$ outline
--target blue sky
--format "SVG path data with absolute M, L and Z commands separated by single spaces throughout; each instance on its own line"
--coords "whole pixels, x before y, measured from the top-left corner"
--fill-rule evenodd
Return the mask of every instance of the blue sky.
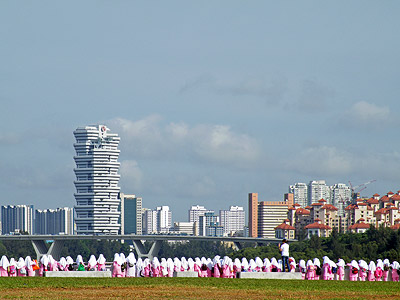
M 0 154 L 0 204 L 33 204 L 37 208 L 52 208 L 74 205 L 73 129 L 88 124 L 104 123 L 121 136 L 121 187 L 123 192 L 142 196 L 145 207 L 154 208 L 158 205 L 170 205 L 175 221 L 185 221 L 190 205 L 200 204 L 217 211 L 233 205 L 247 206 L 247 193 L 258 192 L 261 200 L 281 200 L 291 183 L 325 179 L 328 184 L 351 181 L 354 185 L 376 179 L 364 192 L 368 195 L 400 190 L 398 122 L 400 82 L 399 1 L 56 1 L 1 1 L 0 6 Z

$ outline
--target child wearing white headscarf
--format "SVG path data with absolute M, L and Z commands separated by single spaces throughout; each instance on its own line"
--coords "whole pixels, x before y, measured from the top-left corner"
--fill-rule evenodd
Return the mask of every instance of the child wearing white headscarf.
M 61 271 L 66 271 L 67 263 L 66 259 L 64 258 L 66 257 L 61 257 L 58 263 L 58 269 Z
M 382 281 L 383 271 L 383 267 L 384 269 L 383 263 L 381 259 L 378 259 L 377 261 L 375 273 L 375 280 L 378 281 Z
M 14 258 L 11 258 L 9 263 L 10 263 L 8 270 L 9 276 L 10 277 L 16 277 L 17 275 L 17 271 L 16 266 L 17 264 Z
M 359 264 L 360 269 L 359 276 L 360 281 L 366 281 L 367 274 L 368 268 L 368 267 L 367 263 L 363 260 L 359 260 L 358 264 Z
M 97 271 L 106 271 L 106 260 L 103 254 L 100 254 L 98 259 L 97 262 Z
M 130 252 L 127 258 L 126 257 L 127 266 L 126 277 L 136 277 L 136 260 L 135 256 L 133 252 Z
M 384 268 L 383 266 L 383 281 L 388 281 L 388 277 L 390 268 L 390 263 L 388 259 L 384 259 L 383 264 Z
M 399 280 L 399 271 L 400 265 L 397 261 L 393 261 L 392 266 L 391 264 L 392 272 L 392 281 L 398 282 Z
M 357 262 L 358 261 L 353 260 L 352 261 L 349 266 L 350 267 L 349 278 L 350 281 L 357 281 L 358 276 L 360 267 L 359 266 Z
M 301 273 L 302 279 L 304 280 L 306 275 L 307 269 L 305 261 L 302 258 L 299 262 L 299 269 Z
M 95 271 L 97 268 L 97 261 L 94 255 L 91 255 L 89 259 L 88 264 L 87 270 L 90 271 Z
M 308 260 L 306 265 L 307 269 L 306 278 L 308 280 L 314 280 L 315 278 L 314 279 L 315 273 L 315 267 L 312 260 Z
M 369 265 L 368 266 L 368 271 L 367 280 L 370 281 L 375 281 L 375 276 L 376 266 L 374 261 L 370 261 Z
M 264 259 L 263 270 L 265 272 L 271 272 L 271 263 L 269 259 L 267 258 Z
M 344 280 L 345 273 L 344 271 L 345 265 L 346 265 L 344 260 L 340 258 L 339 259 L 337 265 L 337 274 L 338 280 L 342 281 L 343 280 Z
M 112 267 L 112 277 L 122 277 L 122 272 L 121 268 L 122 262 L 120 255 L 117 253 L 114 254 L 114 259 Z
M 18 261 L 16 266 L 17 268 L 17 276 L 20 277 L 26 277 L 27 273 L 26 264 L 25 266 L 25 261 L 21 256 Z
M 36 273 L 34 269 L 33 271 L 33 267 L 36 266 L 36 262 L 32 260 L 30 256 L 27 256 L 25 259 L 25 264 L 27 271 L 27 275 L 28 277 L 32 277 L 36 275 L 35 273 Z

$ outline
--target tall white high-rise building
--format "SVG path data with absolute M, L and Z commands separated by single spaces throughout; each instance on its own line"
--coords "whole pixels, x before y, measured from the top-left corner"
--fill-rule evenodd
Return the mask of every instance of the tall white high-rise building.
M 29 234 L 33 234 L 33 206 L 23 205 L 9 205 L 1 207 L 1 224 L 2 234 L 8 234 L 18 232 L 26 232 Z
M 293 185 L 289 186 L 289 193 L 292 193 L 294 198 L 294 203 L 300 204 L 303 208 L 307 206 L 308 204 L 308 187 L 306 183 L 296 183 Z
M 204 233 L 200 235 L 205 235 L 205 230 L 202 230 L 199 226 L 200 217 L 202 217 L 207 213 L 214 213 L 214 211 L 212 210 L 207 210 L 204 206 L 196 205 L 195 206 L 191 206 L 191 207 L 188 212 L 189 218 L 189 222 L 193 222 L 195 225 L 195 234 L 197 234 Z
M 118 234 L 121 226 L 118 221 L 120 217 L 119 207 L 120 203 L 118 196 L 120 189 L 118 185 L 120 176 L 118 172 L 121 163 L 117 162 L 120 151 L 118 147 L 120 139 L 117 134 L 110 132 L 110 129 L 103 125 L 92 125 L 78 128 L 74 131 L 76 142 L 74 146 L 76 153 L 74 157 L 76 167 L 74 170 L 76 177 L 75 185 L 76 189 L 75 197 L 76 201 L 75 211 L 76 215 L 75 221 L 77 234 Z
M 224 235 L 233 234 L 240 232 L 243 234 L 243 232 L 245 224 L 245 213 L 243 207 L 235 206 L 230 206 L 230 210 L 220 210 L 219 214 L 220 216 L 220 224 L 224 229 Z
M 332 204 L 336 207 L 338 208 L 338 214 L 343 217 L 345 213 L 345 209 L 350 202 L 351 200 L 351 191 L 350 187 L 345 184 L 341 183 L 339 183 L 332 186 Z
M 162 206 L 156 208 L 157 214 L 157 227 L 158 233 L 168 233 L 170 230 L 172 226 L 172 214 L 170 210 L 169 211 L 169 206 Z
M 319 180 L 315 181 L 310 181 L 309 185 L 308 186 L 308 205 L 310 205 L 314 203 L 316 203 L 321 199 L 323 199 L 327 201 L 327 203 L 331 204 L 332 203 L 331 198 L 331 189 L 328 185 L 327 187 L 325 180 Z

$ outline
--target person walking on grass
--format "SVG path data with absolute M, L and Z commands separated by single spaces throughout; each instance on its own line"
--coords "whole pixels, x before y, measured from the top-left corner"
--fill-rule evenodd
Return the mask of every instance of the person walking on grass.
M 289 257 L 289 244 L 288 244 L 286 239 L 284 239 L 281 241 L 283 242 L 278 245 L 279 249 L 280 252 L 281 250 L 282 262 L 282 272 L 286 272 L 285 270 L 287 266 L 288 272 L 290 272 Z

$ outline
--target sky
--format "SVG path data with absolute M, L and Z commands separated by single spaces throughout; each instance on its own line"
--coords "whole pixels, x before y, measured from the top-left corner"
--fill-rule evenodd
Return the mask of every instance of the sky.
M 248 193 L 257 192 L 262 201 L 280 201 L 292 183 L 323 179 L 330 185 L 350 182 L 356 185 L 375 179 L 363 192 L 366 196 L 400 190 L 400 141 L 399 137 L 400 83 L 400 2 L 396 1 L 153 1 L 4 1 L 0 2 L 0 184 L 0 205 L 31 204 L 40 209 L 75 206 L 73 131 L 78 127 L 93 124 L 104 124 L 120 136 L 121 192 L 143 197 L 143 207 L 170 206 L 174 221 L 187 221 L 190 205 L 202 205 L 217 212 L 232 205 L 247 206 Z

